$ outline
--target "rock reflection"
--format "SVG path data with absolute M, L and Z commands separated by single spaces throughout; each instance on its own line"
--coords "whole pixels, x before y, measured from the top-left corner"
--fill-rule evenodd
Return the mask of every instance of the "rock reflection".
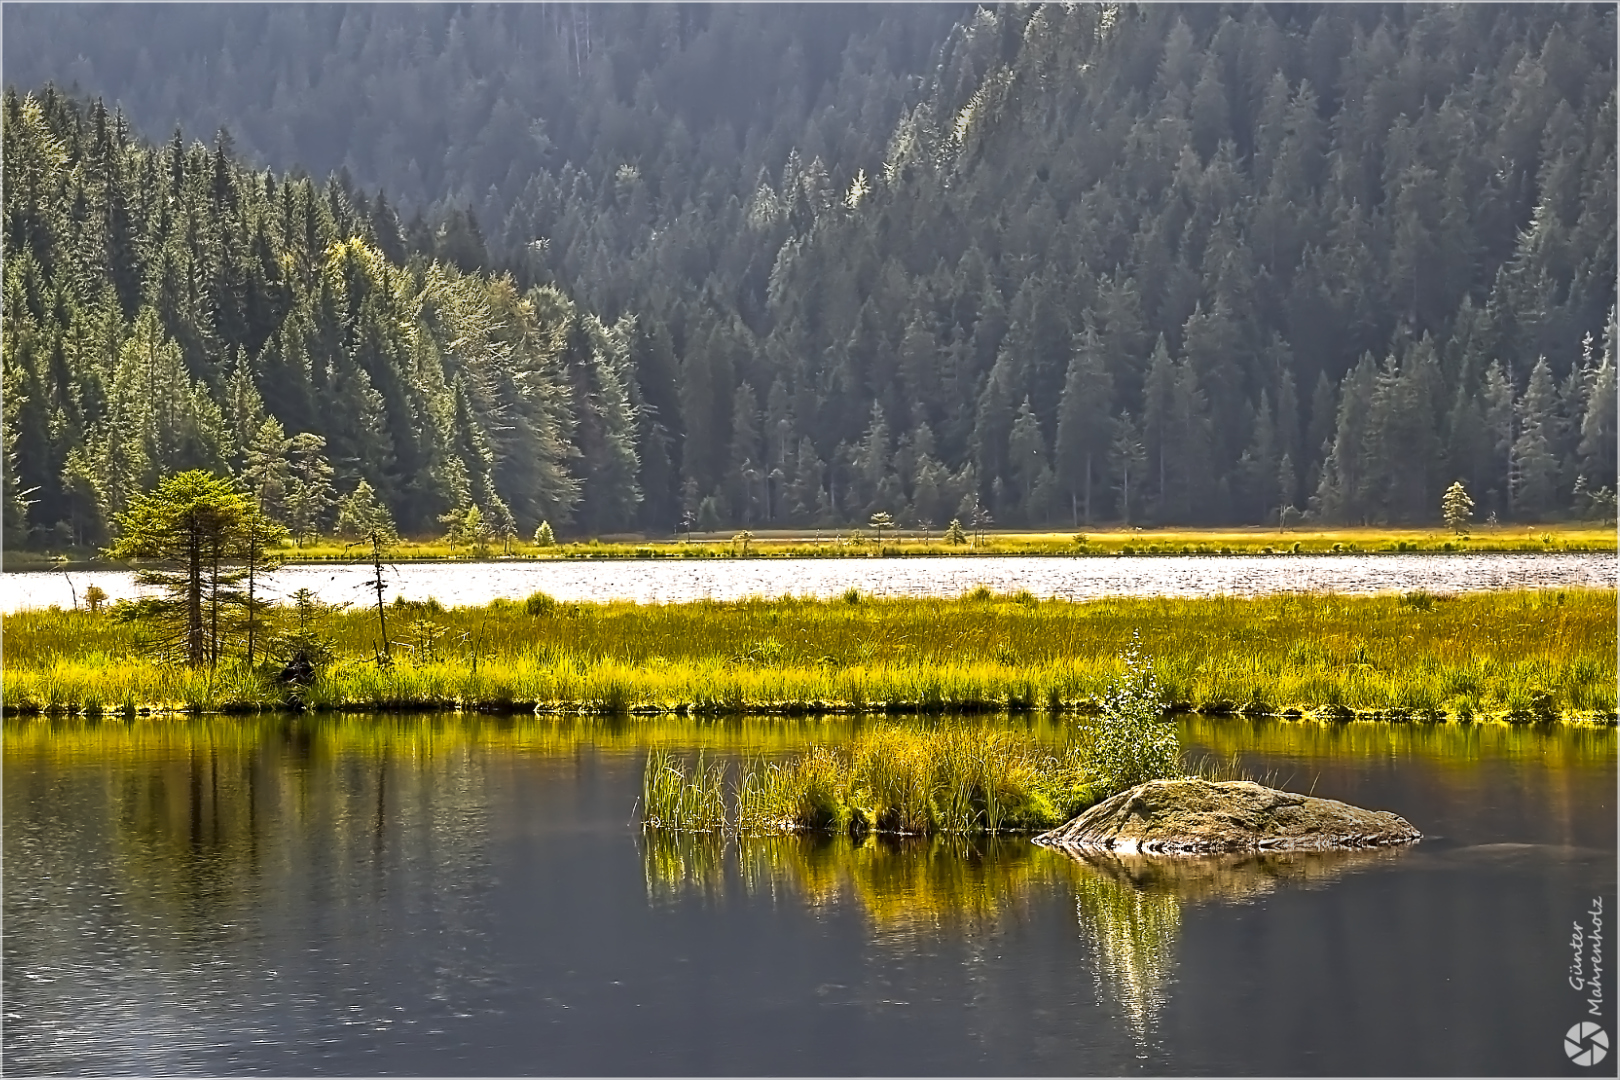
M 1407 847 L 1324 852 L 1270 852 L 1191 857 L 1136 855 L 1061 850 L 1076 871 L 1073 877 L 1080 934 L 1091 952 L 1099 999 L 1118 1002 L 1141 1055 L 1149 1051 L 1156 1022 L 1166 1003 L 1175 965 L 1174 952 L 1185 906 L 1206 902 L 1245 903 L 1287 887 L 1320 887 L 1349 872 L 1392 862 L 1405 855 Z
M 842 837 L 801 834 L 765 837 L 649 832 L 642 837 L 641 852 L 649 900 L 654 903 L 701 902 L 719 905 L 736 898 L 800 903 L 814 909 L 854 903 L 870 920 L 874 943 L 897 948 L 944 933 L 980 936 L 1033 897 L 1065 885 L 1072 888 L 1080 937 L 1086 945 L 1099 1000 L 1116 1003 L 1140 1053 L 1147 1054 L 1174 979 L 1175 951 L 1187 907 L 1203 903 L 1245 903 L 1282 889 L 1320 887 L 1352 871 L 1388 864 L 1405 855 L 1405 847 L 1338 852 L 1257 853 L 1199 857 L 1162 857 L 1066 852 L 1032 845 L 1025 836 L 981 839 L 907 839 L 870 835 L 857 843 Z

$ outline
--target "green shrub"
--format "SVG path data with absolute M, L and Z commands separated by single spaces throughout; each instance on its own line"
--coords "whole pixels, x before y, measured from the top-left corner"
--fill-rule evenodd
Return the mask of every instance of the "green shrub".
M 1122 658 L 1126 671 L 1103 691 L 1100 714 L 1082 723 L 1081 740 L 1091 773 L 1097 777 L 1107 795 L 1119 792 L 1146 781 L 1179 775 L 1181 749 L 1175 721 L 1164 710 L 1164 697 L 1149 665 L 1142 659 L 1137 638 L 1133 633 L 1133 641 Z

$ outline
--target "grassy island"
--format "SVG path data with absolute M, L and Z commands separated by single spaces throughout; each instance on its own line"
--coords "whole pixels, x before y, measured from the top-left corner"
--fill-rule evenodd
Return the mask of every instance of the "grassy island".
M 306 610 L 303 629 L 325 654 L 297 704 L 315 710 L 459 709 L 500 713 L 757 714 L 941 714 L 953 712 L 1088 711 L 1120 669 L 1119 655 L 1136 633 L 1170 710 L 1273 715 L 1295 718 L 1445 721 L 1566 719 L 1613 723 L 1616 709 L 1616 592 L 1611 589 L 1371 596 L 1287 595 L 1257 598 L 1054 600 L 980 590 L 957 599 L 875 599 L 852 591 L 836 600 L 778 599 L 653 605 L 561 603 L 544 596 L 451 610 L 430 602 L 390 604 L 385 658 L 375 610 Z M 191 668 L 154 654 L 142 625 L 110 612 L 30 610 L 3 618 L 5 714 L 133 715 L 143 711 L 232 712 L 284 708 L 290 692 L 276 680 L 287 649 L 273 644 L 270 663 Z M 294 612 L 281 608 L 270 614 L 284 644 L 298 628 Z

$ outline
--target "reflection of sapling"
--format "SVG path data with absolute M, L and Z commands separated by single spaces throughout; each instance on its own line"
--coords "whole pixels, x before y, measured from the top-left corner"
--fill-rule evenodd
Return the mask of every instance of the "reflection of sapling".
M 1163 709 L 1163 697 L 1150 666 L 1140 655 L 1138 635 L 1133 633 L 1132 642 L 1122 658 L 1127 671 L 1109 685 L 1102 695 L 1101 713 L 1081 727 L 1091 769 L 1108 795 L 1151 780 L 1179 776 L 1180 746 L 1175 721 Z

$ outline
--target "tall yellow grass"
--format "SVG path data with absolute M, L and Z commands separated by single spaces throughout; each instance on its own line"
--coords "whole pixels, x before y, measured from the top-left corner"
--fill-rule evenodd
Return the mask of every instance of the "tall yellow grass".
M 760 600 L 653 605 L 496 602 L 486 607 L 445 610 L 417 603 L 389 609 L 396 662 L 386 669 L 372 661 L 377 634 L 375 615 L 354 610 L 322 616 L 318 630 L 334 639 L 337 656 L 303 697 L 315 709 L 465 708 L 501 712 L 684 713 L 693 715 L 989 712 L 1087 709 L 1121 669 L 1119 655 L 1139 630 L 1144 656 L 1174 707 L 1201 711 L 1383 716 L 1390 719 L 1588 719 L 1612 722 L 1616 705 L 1616 592 L 1570 589 L 1469 594 L 1350 597 L 1319 595 L 1193 599 L 1138 598 L 1074 602 L 977 593 L 957 599 Z M 3 704 L 6 712 L 130 713 L 150 707 L 211 711 L 278 708 L 285 697 L 271 670 L 229 665 L 208 673 L 152 661 L 136 627 L 86 612 L 27 611 L 3 618 Z

